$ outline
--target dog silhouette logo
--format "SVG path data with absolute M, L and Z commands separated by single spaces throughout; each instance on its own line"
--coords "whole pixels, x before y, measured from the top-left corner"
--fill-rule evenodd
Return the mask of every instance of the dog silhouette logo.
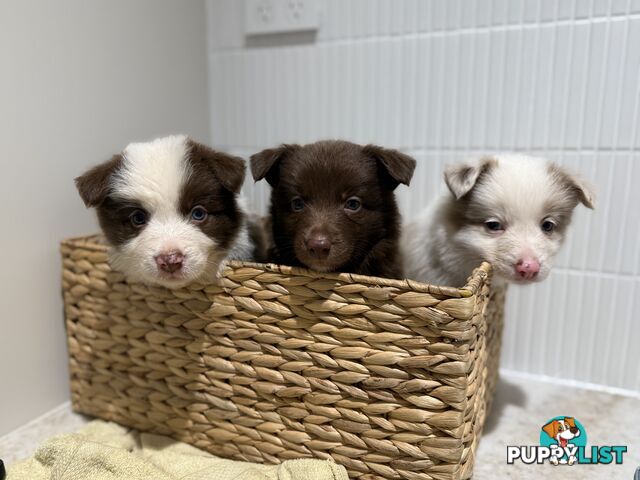
M 540 445 L 546 447 L 561 447 L 552 449 L 554 453 L 549 460 L 555 465 L 563 464 L 572 465 L 576 463 L 577 457 L 578 447 L 585 447 L 587 442 L 587 438 L 586 432 L 582 424 L 573 417 L 559 416 L 550 420 L 541 428 L 540 441 Z

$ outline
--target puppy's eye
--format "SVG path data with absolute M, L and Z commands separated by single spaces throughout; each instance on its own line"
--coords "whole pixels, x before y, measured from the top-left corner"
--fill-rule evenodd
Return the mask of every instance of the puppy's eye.
M 298 212 L 304 209 L 305 205 L 304 201 L 302 198 L 298 197 L 294 197 L 291 202 L 291 207 L 294 212 Z
M 345 210 L 352 212 L 356 212 L 360 210 L 362 205 L 361 200 L 357 197 L 351 197 L 346 200 L 346 201 L 344 205 Z
M 141 210 L 135 210 L 129 217 L 131 222 L 133 226 L 137 227 L 141 227 L 145 225 L 147 222 L 147 213 Z
M 490 221 L 485 222 L 485 226 L 489 231 L 494 232 L 500 232 L 504 230 L 504 228 L 502 224 L 498 221 L 492 220 L 488 220 Z
M 548 233 L 552 233 L 555 229 L 556 228 L 556 224 L 552 221 L 548 219 L 545 219 L 541 224 L 541 228 L 544 232 Z
M 196 222 L 200 222 L 204 221 L 207 217 L 208 213 L 204 207 L 200 206 L 195 206 L 191 211 L 191 219 Z

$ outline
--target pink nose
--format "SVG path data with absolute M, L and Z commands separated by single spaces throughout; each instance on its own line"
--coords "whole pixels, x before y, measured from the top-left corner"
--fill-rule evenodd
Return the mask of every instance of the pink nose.
M 158 255 L 154 258 L 159 269 L 165 272 L 170 273 L 174 273 L 180 270 L 183 264 L 184 256 L 181 251 L 174 250 L 169 252 Z
M 540 270 L 540 264 L 538 260 L 534 258 L 528 257 L 524 257 L 518 261 L 515 267 L 518 276 L 524 280 L 531 280 L 535 278 L 538 274 Z

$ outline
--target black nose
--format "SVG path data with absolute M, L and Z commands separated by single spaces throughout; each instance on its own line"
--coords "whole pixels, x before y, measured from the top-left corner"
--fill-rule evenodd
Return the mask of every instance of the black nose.
M 312 234 L 306 241 L 306 246 L 310 254 L 315 257 L 319 259 L 326 259 L 330 252 L 331 246 L 331 242 L 328 236 L 324 234 Z
M 181 251 L 172 251 L 155 256 L 156 263 L 159 269 L 168 273 L 173 273 L 181 269 L 183 264 L 184 256 Z
M 570 427 L 570 432 L 575 435 L 576 434 L 580 431 L 579 430 L 577 427 L 572 427 L 571 429 Z

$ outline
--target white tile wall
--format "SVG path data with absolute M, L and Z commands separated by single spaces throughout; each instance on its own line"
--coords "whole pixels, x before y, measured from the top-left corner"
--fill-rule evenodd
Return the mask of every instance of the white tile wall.
M 419 164 L 413 185 L 398 192 L 405 216 L 415 215 L 442 187 L 441 175 L 444 164 L 478 152 L 516 149 L 550 157 L 580 172 L 598 186 L 599 204 L 595 213 L 580 207 L 568 242 L 549 281 L 533 287 L 510 289 L 502 364 L 505 368 L 640 391 L 640 208 L 640 0 L 320 0 L 323 21 L 314 41 L 309 43 L 246 47 L 242 29 L 242 2 L 235 0 L 209 0 L 208 10 L 212 140 L 215 145 L 248 157 L 253 152 L 283 142 L 310 142 L 320 138 L 337 137 L 398 147 L 414 155 Z M 266 207 L 267 189 L 261 184 L 245 189 L 252 205 L 260 211 Z

